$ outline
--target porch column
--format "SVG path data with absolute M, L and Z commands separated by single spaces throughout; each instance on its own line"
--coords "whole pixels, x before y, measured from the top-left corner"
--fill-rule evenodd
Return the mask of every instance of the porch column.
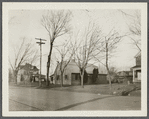
M 134 83 L 135 75 L 135 69 L 133 69 L 133 81 Z

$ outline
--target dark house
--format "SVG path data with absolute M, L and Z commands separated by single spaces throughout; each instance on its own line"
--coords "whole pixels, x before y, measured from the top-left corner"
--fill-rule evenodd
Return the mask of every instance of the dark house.
M 27 63 L 24 65 L 20 66 L 20 67 L 17 77 L 17 81 L 18 83 L 24 81 L 31 81 L 33 77 L 33 76 L 38 75 L 39 69 L 35 66 L 32 65 L 28 63 Z

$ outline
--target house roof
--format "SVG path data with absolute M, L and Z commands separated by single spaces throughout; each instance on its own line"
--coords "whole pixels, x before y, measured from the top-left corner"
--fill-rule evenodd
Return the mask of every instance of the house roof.
M 137 65 L 133 67 L 131 68 L 141 68 L 141 65 Z
M 92 68 L 97 68 L 99 68 L 93 64 L 88 63 L 86 69 L 87 73 L 90 73 L 90 75 L 93 71 L 93 69 Z M 73 65 L 77 66 L 77 65 L 74 59 L 72 59 L 69 63 L 68 65 Z M 58 63 L 58 64 L 55 69 L 54 73 L 55 75 L 55 73 L 58 68 L 58 66 L 62 63 Z M 63 61 L 63 64 L 66 64 L 67 62 L 68 61 Z M 77 73 L 79 73 L 79 69 L 78 72 Z M 75 73 L 77 72 L 73 72 Z M 93 67 L 91 68 L 90 67 L 91 67 Z M 51 74 L 51 76 L 52 76 L 52 75 Z
M 139 51 L 135 56 L 135 58 L 141 55 L 141 51 Z
M 26 65 L 21 65 L 20 68 L 21 69 L 34 71 L 38 71 L 39 69 L 35 66 L 32 65 L 28 63 L 24 64 Z
M 88 63 L 87 66 L 88 67 L 93 67 L 98 68 L 96 65 Z

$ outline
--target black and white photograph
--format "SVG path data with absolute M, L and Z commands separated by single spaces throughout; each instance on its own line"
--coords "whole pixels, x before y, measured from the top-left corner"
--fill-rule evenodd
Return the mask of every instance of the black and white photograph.
M 26 3 L 4 2 L 2 12 L 3 13 L 2 20 L 3 27 L 2 30 L 3 40 L 2 44 L 3 52 L 3 71 L 2 86 L 3 116 L 147 116 L 147 3 L 72 3 L 74 2 L 52 3 L 49 2 L 45 3 Z

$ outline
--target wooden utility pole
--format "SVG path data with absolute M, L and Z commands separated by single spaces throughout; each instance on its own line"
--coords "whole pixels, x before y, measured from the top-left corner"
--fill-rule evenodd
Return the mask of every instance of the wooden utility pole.
M 40 42 L 37 42 L 35 43 L 39 44 L 40 48 L 40 69 L 39 82 L 39 86 L 41 86 L 42 85 L 41 80 L 41 73 L 42 61 L 42 44 L 46 44 L 45 43 L 41 41 L 46 41 L 45 39 L 37 38 L 34 39 L 39 40 L 40 40 Z

